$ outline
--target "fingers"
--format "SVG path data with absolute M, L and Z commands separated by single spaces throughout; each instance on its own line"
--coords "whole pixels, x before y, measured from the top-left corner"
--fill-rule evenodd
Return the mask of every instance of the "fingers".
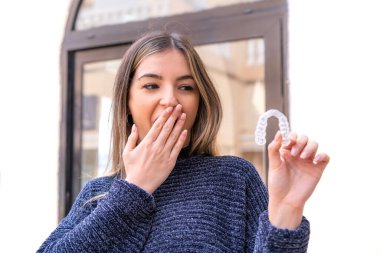
M 319 153 L 321 154 L 316 155 L 313 160 L 313 163 L 318 165 L 319 164 L 325 165 L 325 166 L 329 163 L 330 159 L 330 158 L 327 154 L 323 153 Z
M 162 113 L 154 123 L 152 127 L 144 138 L 142 142 L 148 145 L 152 145 L 156 147 L 163 151 L 168 150 L 170 153 L 175 145 L 179 145 L 178 142 L 181 143 L 181 149 L 184 143 L 178 140 L 181 134 L 182 134 L 182 130 L 186 120 L 186 116 L 185 113 L 182 113 L 182 105 L 178 104 L 177 106 L 168 108 Z
M 296 137 L 296 141 L 292 146 L 290 152 L 290 153 L 292 157 L 296 157 L 302 153 L 308 142 L 308 137 L 304 135 L 299 135 L 301 136 Z M 295 133 L 294 135 L 296 136 Z
M 274 140 L 268 145 L 268 156 L 270 164 L 270 167 L 276 167 L 276 168 L 280 166 L 281 162 L 280 148 L 281 148 L 282 137 L 280 131 L 278 131 L 275 136 Z
M 173 107 L 169 107 L 164 110 L 164 111 L 157 119 L 154 123 L 152 127 L 145 137 L 144 136 L 144 141 L 150 142 L 151 143 L 155 141 L 159 135 L 163 127 L 171 114 L 173 110 Z
M 128 138 L 127 141 L 126 145 L 124 150 L 127 152 L 132 150 L 136 147 L 138 139 L 137 127 L 134 123 L 131 130 L 131 133 Z
M 170 159 L 175 160 L 176 160 L 186 140 L 188 132 L 188 130 L 183 130 L 180 135 L 177 141 L 174 146 L 170 155 Z
M 303 159 L 314 159 L 316 153 L 318 149 L 318 143 L 317 143 L 314 141 L 308 141 L 307 143 L 300 154 L 300 158 Z
M 168 137 L 165 144 L 165 149 L 172 150 L 172 149 L 176 143 L 177 142 L 182 130 L 185 123 L 186 118 L 186 114 L 184 113 L 182 113 L 175 124 L 175 125 L 172 131 Z M 158 138 L 161 138 L 161 134 L 160 137 Z M 163 137 L 165 137 L 164 135 Z
M 303 135 L 298 136 L 294 133 L 292 133 L 291 141 L 290 144 L 284 147 L 285 151 L 283 149 L 284 157 L 288 160 L 290 160 L 299 158 L 303 160 L 311 160 L 315 164 L 319 164 L 328 163 L 330 158 L 327 154 L 323 153 L 316 155 L 319 147 L 318 143 L 314 141 L 309 139 L 307 136 Z
M 284 143 L 281 148 L 289 150 L 297 143 L 297 134 L 293 132 L 290 132 L 287 138 L 288 138 L 289 142 L 285 145 Z
M 177 139 L 181 130 L 183 125 L 184 125 L 185 117 L 186 116 L 181 113 L 182 109 L 182 107 L 179 103 L 174 109 L 174 110 L 170 116 L 165 123 L 161 131 L 157 137 L 156 142 L 156 144 L 161 146 L 165 148 L 167 141 L 170 141 L 173 145 Z M 173 126 L 177 126 L 180 125 L 182 126 L 176 128 Z M 170 150 L 172 147 L 171 145 Z

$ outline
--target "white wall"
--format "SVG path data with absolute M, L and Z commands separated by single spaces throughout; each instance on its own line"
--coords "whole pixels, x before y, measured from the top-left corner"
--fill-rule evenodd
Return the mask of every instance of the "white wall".
M 60 98 L 59 67 L 59 55 L 69 4 L 69 0 L 61 0 L 57 1 L 43 0 L 29 1 L 2 1 L 0 7 L 0 161 L 0 252 L 35 252 L 41 243 L 56 226 L 57 222 L 57 183 Z
M 320 148 L 330 154 L 331 161 L 316 191 L 306 209 L 306 215 L 311 222 L 311 237 L 309 253 L 330 252 L 364 252 L 369 253 L 380 252 L 380 167 L 379 163 L 380 125 L 379 114 L 375 108 L 380 108 L 380 73 L 379 69 L 380 51 L 380 17 L 378 13 L 380 5 L 375 1 L 367 1 L 289 0 L 289 56 L 291 104 L 291 123 L 295 131 L 308 134 L 320 143 Z

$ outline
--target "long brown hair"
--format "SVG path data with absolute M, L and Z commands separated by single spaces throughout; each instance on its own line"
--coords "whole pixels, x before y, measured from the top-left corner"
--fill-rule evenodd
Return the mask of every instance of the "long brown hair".
M 222 115 L 221 103 L 217 92 L 206 71 L 202 61 L 191 43 L 185 36 L 175 33 L 171 33 L 164 31 L 157 31 L 146 34 L 132 44 L 123 57 L 122 61 L 117 73 L 114 86 L 112 110 L 112 135 L 111 158 L 111 167 L 107 174 L 125 176 L 122 154 L 132 127 L 127 120 L 127 116 L 129 112 L 128 104 L 130 85 L 136 70 L 144 58 L 155 53 L 161 52 L 172 49 L 179 50 L 185 57 L 190 67 L 191 72 L 200 93 L 200 100 L 196 119 L 190 133 L 191 134 L 190 145 L 190 154 L 217 155 L 216 137 L 220 126 Z

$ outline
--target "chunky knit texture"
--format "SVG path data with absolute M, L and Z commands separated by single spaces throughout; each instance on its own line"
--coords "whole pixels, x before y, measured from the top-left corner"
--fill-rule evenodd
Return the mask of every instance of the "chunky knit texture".
M 199 156 L 186 157 L 182 155 L 167 180 L 151 195 L 136 186 L 116 177 L 101 177 L 88 182 L 78 196 L 69 214 L 62 220 L 57 228 L 42 245 L 38 252 L 204 252 L 306 252 L 309 238 L 309 223 L 304 217 L 301 224 L 296 230 L 278 229 L 270 224 L 267 213 L 268 197 L 266 189 L 254 167 L 248 162 L 238 157 L 226 156 L 221 157 Z M 102 199 L 88 201 L 93 197 L 103 193 L 107 193 Z

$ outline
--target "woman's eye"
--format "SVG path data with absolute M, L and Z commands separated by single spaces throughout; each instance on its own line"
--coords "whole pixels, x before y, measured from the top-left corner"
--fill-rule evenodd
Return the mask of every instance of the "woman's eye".
M 157 89 L 158 87 L 158 85 L 156 84 L 146 84 L 142 86 L 144 87 L 142 88 L 150 90 Z
M 190 85 L 183 85 L 178 88 L 181 90 L 188 91 L 192 91 L 194 88 Z

